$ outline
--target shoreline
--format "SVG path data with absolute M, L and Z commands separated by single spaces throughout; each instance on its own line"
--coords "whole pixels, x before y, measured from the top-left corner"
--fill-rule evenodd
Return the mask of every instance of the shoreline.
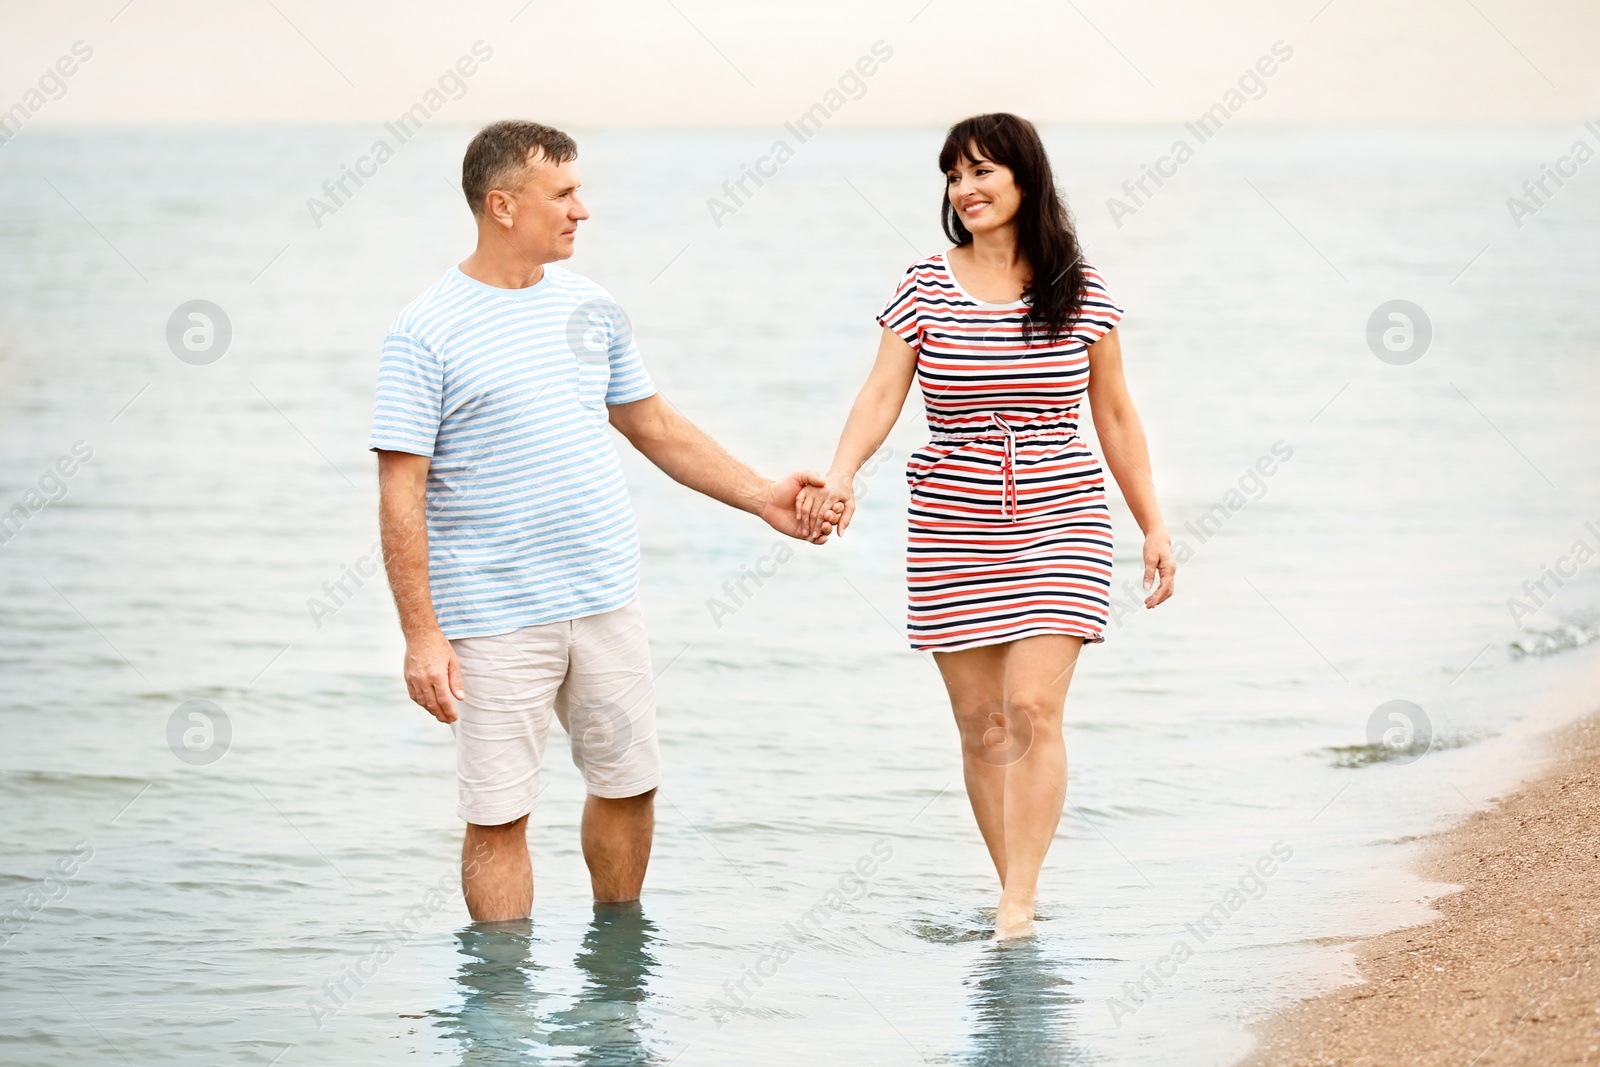
M 1593 712 L 1549 735 L 1543 767 L 1521 785 L 1437 836 L 1418 863 L 1418 871 L 1431 880 L 1463 887 L 1431 902 L 1437 919 L 1365 939 L 1355 952 L 1361 980 L 1299 1002 L 1249 1029 L 1258 1045 L 1237 1067 L 1386 1067 L 1393 1064 L 1489 1067 L 1512 1064 L 1600 1064 L 1600 711 Z

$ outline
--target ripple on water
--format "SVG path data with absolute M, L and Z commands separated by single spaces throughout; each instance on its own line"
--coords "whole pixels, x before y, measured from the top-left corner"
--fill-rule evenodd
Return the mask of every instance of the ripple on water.
M 915 919 L 904 922 L 901 926 L 921 940 L 936 944 L 958 944 L 992 939 L 994 934 L 995 908 L 984 908 L 952 920 L 926 919 Z

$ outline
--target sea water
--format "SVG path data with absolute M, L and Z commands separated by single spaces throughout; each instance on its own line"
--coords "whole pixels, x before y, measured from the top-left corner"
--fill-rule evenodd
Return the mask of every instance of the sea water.
M 1124 369 L 1150 442 L 1158 497 L 1182 559 L 1174 599 L 1152 612 L 1138 607 L 1142 536 L 1114 491 L 1117 607 L 1104 644 L 1086 648 L 1067 702 L 1068 804 L 1042 879 L 1037 939 L 998 947 L 985 939 L 998 887 L 963 793 L 956 737 L 935 665 L 903 640 L 905 459 L 926 438 L 916 398 L 861 479 L 860 513 L 844 538 L 812 548 L 675 485 L 618 439 L 643 541 L 642 595 L 658 677 L 663 764 L 656 844 L 641 910 L 593 912 L 577 837 L 583 790 L 556 731 L 530 836 L 537 876 L 534 923 L 524 932 L 472 927 L 459 897 L 451 733 L 406 699 L 395 615 L 376 565 L 375 464 L 365 448 L 377 354 L 393 314 L 472 247 L 457 180 L 468 129 L 430 128 L 357 183 L 341 177 L 383 131 L 361 127 L 29 130 L 0 150 L 0 508 L 14 516 L 0 547 L 0 752 L 1 1060 L 18 1063 L 910 1064 L 1230 1063 L 1249 1049 L 1248 1022 L 1348 976 L 1350 938 L 1424 919 L 1438 887 L 1409 874 L 1415 844 L 1535 771 L 1539 731 L 1593 707 L 1600 592 L 1600 506 L 1596 420 L 1600 199 L 1575 180 L 1517 219 L 1506 202 L 1581 130 L 1549 126 L 1227 128 L 1161 183 L 1135 184 L 1175 135 L 1161 126 L 1054 128 L 1047 138 L 1087 252 L 1124 306 Z M 606 286 L 627 310 L 652 375 L 671 403 L 760 472 L 824 467 L 877 344 L 876 312 L 913 259 L 940 250 L 938 130 L 826 131 L 760 183 L 725 190 L 782 132 L 578 132 L 588 207 L 572 267 Z

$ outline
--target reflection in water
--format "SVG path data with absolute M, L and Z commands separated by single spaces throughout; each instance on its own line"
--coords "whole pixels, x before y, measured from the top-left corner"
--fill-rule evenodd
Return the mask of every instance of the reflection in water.
M 456 978 L 464 998 L 460 1008 L 452 1012 L 436 1012 L 441 1027 L 461 1045 L 463 1067 L 497 1067 L 504 1064 L 528 1064 L 530 1050 L 539 1043 L 536 1036 L 538 1004 L 549 992 L 539 989 L 542 967 L 532 960 L 530 950 L 535 943 L 529 920 L 517 922 L 469 925 L 457 932 L 461 954 L 466 957 Z
M 572 1006 L 552 1016 L 548 1044 L 575 1047 L 577 1062 L 594 1067 L 644 1067 L 665 1062 L 643 1044 L 649 1028 L 639 1009 L 648 996 L 645 986 L 658 964 L 651 950 L 656 929 L 636 902 L 621 904 L 595 904 L 595 913 L 575 962 L 584 975 L 584 985 Z
M 530 922 L 474 924 L 458 931 L 461 954 L 466 957 L 457 978 L 464 1000 L 458 1010 L 436 1013 L 441 1027 L 460 1044 L 462 1067 L 498 1067 L 502 1065 L 553 1062 L 582 1064 L 591 1067 L 648 1067 L 666 1062 L 643 1044 L 649 1029 L 639 1010 L 648 995 L 646 987 L 658 964 L 651 950 L 656 930 L 637 904 L 598 904 L 575 961 L 584 983 L 571 1004 L 546 1016 L 543 1001 L 554 993 L 550 971 L 533 960 L 531 950 L 542 943 L 533 936 Z
M 1078 1062 L 1083 1050 L 1072 1048 L 1068 1024 L 1071 1011 L 1081 1000 L 1067 992 L 1071 982 L 1056 971 L 1059 964 L 1047 955 L 1036 937 L 996 943 L 985 949 L 970 980 L 974 1025 L 971 1049 L 963 1061 L 976 1067 L 1065 1067 Z

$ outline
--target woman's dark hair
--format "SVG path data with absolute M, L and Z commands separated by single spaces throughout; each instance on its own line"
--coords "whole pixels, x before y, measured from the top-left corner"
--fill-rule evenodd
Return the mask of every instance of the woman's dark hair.
M 964 119 L 951 127 L 939 155 L 940 173 L 948 175 L 960 158 L 973 162 L 973 152 L 1011 170 L 1022 197 L 1015 219 L 1018 245 L 1033 273 L 1023 295 L 1030 307 L 1023 325 L 1025 341 L 1041 329 L 1050 344 L 1072 325 L 1081 307 L 1084 282 L 1081 251 L 1068 209 L 1057 193 L 1049 160 L 1033 123 L 1009 113 L 991 113 Z M 973 239 L 945 192 L 942 209 L 943 232 L 957 247 L 969 244 Z

